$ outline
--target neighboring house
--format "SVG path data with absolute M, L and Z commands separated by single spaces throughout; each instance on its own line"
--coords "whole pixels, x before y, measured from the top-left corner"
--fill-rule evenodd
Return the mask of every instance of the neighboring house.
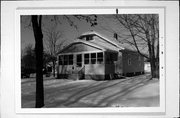
M 96 32 L 92 31 L 83 34 L 79 37 L 72 43 L 60 51 L 58 55 L 58 63 L 57 70 L 58 78 L 62 78 L 83 79 L 93 79 L 97 80 L 112 79 L 116 76 L 119 75 L 126 76 L 130 76 L 144 73 L 144 58 L 137 53 L 137 52 L 127 49 L 123 48 L 116 40 L 113 41 L 103 36 Z

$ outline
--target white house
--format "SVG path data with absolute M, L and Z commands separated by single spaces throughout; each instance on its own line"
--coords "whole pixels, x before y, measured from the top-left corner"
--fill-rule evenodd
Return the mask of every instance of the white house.
M 144 73 L 144 58 L 135 51 L 127 49 L 123 47 L 114 38 L 114 41 L 109 39 L 102 35 L 94 31 L 90 31 L 85 33 L 80 36 L 73 42 L 69 45 L 60 51 L 57 58 L 58 58 L 58 66 L 57 70 L 58 78 L 82 79 L 92 79 L 99 80 L 112 79 L 117 75 L 130 76 Z

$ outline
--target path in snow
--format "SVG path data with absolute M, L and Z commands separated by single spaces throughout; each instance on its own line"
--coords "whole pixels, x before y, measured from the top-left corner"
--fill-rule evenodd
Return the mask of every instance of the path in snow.
M 156 78 L 156 80 L 149 80 L 149 79 L 148 75 L 142 75 L 138 76 L 124 79 L 113 80 L 107 81 L 82 80 L 77 81 L 64 79 L 47 79 L 47 77 L 44 81 L 45 103 L 45 107 L 49 108 L 64 107 L 146 107 L 153 106 L 151 107 L 159 106 L 159 82 Z M 35 79 L 26 79 L 28 80 L 23 80 L 22 85 L 22 107 L 25 108 L 31 108 L 35 106 Z

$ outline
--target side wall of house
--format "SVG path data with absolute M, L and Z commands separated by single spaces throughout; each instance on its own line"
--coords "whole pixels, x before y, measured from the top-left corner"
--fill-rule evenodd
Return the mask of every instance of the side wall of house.
M 118 55 L 117 61 L 113 62 L 115 63 L 115 73 L 118 74 L 122 74 L 123 73 L 123 69 L 122 56 L 122 52 L 119 52 Z
M 123 74 L 128 75 L 126 76 L 130 75 L 129 76 L 136 74 L 140 74 L 144 73 L 144 58 L 137 53 L 129 52 L 123 52 L 122 55 L 123 70 Z

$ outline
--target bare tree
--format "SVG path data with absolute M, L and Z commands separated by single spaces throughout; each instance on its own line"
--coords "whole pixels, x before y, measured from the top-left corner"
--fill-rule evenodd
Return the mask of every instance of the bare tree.
M 28 27 L 32 25 L 33 29 L 34 36 L 35 40 L 35 46 L 36 64 L 36 98 L 35 107 L 38 108 L 43 107 L 44 105 L 44 93 L 43 76 L 43 35 L 42 24 L 43 26 L 42 19 L 42 15 L 32 15 L 31 18 L 31 23 L 30 23 L 27 25 Z M 85 20 L 93 26 L 97 25 L 96 21 L 97 19 L 96 15 L 90 15 L 84 16 L 74 15 L 73 17 L 79 20 L 83 19 L 84 20 Z M 69 24 L 77 29 L 76 24 L 75 25 L 72 19 L 71 21 L 72 15 L 71 17 L 67 16 L 64 16 L 66 20 L 67 20 Z M 61 23 L 58 17 L 59 16 L 53 16 L 53 20 L 54 20 L 56 24 Z M 59 38 L 59 34 L 55 34 L 57 39 L 58 36 Z M 56 47 L 59 48 L 60 45 Z M 92 18 L 93 17 L 95 18 Z
M 53 75 L 55 78 L 55 71 L 56 67 L 55 69 L 56 61 L 56 57 L 58 52 L 64 43 L 64 40 L 62 40 L 62 35 L 63 37 L 62 31 L 58 31 L 56 27 L 58 25 L 53 26 L 53 27 L 48 29 L 45 31 L 45 35 L 47 38 L 45 39 L 45 43 L 47 50 L 51 57 L 51 61 L 53 65 Z
M 115 19 L 126 29 L 126 35 L 125 33 L 126 39 L 125 37 L 126 43 L 128 43 L 134 46 L 138 53 L 143 56 L 149 60 L 150 60 L 151 70 L 152 79 L 153 78 L 159 77 L 159 18 L 157 14 L 125 14 L 121 15 L 115 15 Z M 149 54 L 147 55 L 143 53 L 143 49 L 146 48 L 147 46 L 148 52 Z

